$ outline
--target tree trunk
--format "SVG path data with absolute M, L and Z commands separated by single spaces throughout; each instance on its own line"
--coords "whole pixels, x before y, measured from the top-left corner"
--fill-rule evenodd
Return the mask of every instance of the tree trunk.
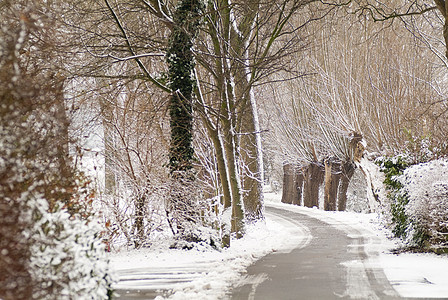
M 248 104 L 248 109 L 243 118 L 242 123 L 242 130 L 244 134 L 241 138 L 241 154 L 245 169 L 244 176 L 242 180 L 244 193 L 243 202 L 244 200 L 245 214 L 246 220 L 249 222 L 254 222 L 263 218 L 263 170 L 261 142 L 259 126 L 257 126 L 258 119 L 256 109 L 252 107 L 254 104 L 251 100 Z
M 345 162 L 342 166 L 342 170 L 341 181 L 339 188 L 338 197 L 338 211 L 344 211 L 346 210 L 347 200 L 347 192 L 350 181 L 355 171 L 355 166 L 353 163 L 349 162 Z
M 144 222 L 144 218 L 145 196 L 143 195 L 136 195 L 136 199 L 134 200 L 135 208 L 135 220 L 134 224 L 136 232 L 136 239 L 134 239 L 134 245 L 136 249 L 140 248 L 144 243 L 146 239 L 145 233 Z
M 166 56 L 166 60 L 168 65 L 168 73 L 170 81 L 170 87 L 173 92 L 171 96 L 169 105 L 171 136 L 171 143 L 169 153 L 169 163 L 171 174 L 178 172 L 183 172 L 191 170 L 193 166 L 194 149 L 192 145 L 193 133 L 192 96 L 194 81 L 191 77 L 194 70 L 195 64 L 192 48 L 193 48 L 193 42 L 198 32 L 201 3 L 199 0 L 180 0 L 173 15 L 174 26 L 169 38 L 169 45 Z
M 238 112 L 240 118 L 237 131 L 241 132 L 240 147 L 240 152 L 243 164 L 242 181 L 244 193 L 243 199 L 245 208 L 245 217 L 248 222 L 254 222 L 263 218 L 263 157 L 261 141 L 261 135 L 255 98 L 250 80 L 251 70 L 246 67 L 242 67 L 235 70 L 235 95 L 240 108 Z M 244 50 L 243 45 L 236 42 L 240 50 Z M 245 52 L 246 57 L 249 54 Z
M 241 182 L 239 177 L 239 173 L 237 165 L 236 153 L 235 148 L 235 137 L 231 131 L 229 121 L 226 121 L 224 129 L 224 146 L 227 164 L 227 168 L 228 172 L 230 187 L 232 198 L 232 207 L 231 230 L 232 233 L 235 233 L 237 238 L 241 238 L 244 234 L 245 230 L 244 217 L 244 212 L 242 203 Z
M 173 28 L 169 37 L 168 47 L 166 55 L 166 60 L 168 67 L 168 75 L 172 92 L 169 104 L 170 123 L 171 135 L 169 153 L 169 170 L 177 190 L 171 191 L 170 207 L 177 223 L 178 232 L 182 235 L 188 223 L 194 223 L 199 213 L 193 203 L 191 189 L 196 175 L 190 171 L 193 169 L 194 149 L 192 144 L 193 140 L 193 94 L 194 81 L 191 76 L 194 71 L 195 63 L 192 49 L 194 40 L 197 35 L 199 26 L 199 16 L 202 3 L 198 0 L 180 0 L 173 14 Z
M 63 91 L 63 81 L 57 83 L 57 90 L 55 96 L 57 113 L 57 118 L 60 123 L 59 134 L 59 142 L 56 147 L 57 155 L 59 166 L 59 171 L 62 176 L 60 177 L 67 179 L 72 179 L 72 170 L 70 165 L 69 152 L 69 126 L 70 122 L 67 115 L 65 105 L 65 101 Z
M 319 188 L 324 178 L 324 173 L 320 166 L 318 162 L 310 163 L 306 169 L 304 177 L 304 189 L 303 193 L 304 205 L 306 207 L 315 207 L 313 206 L 319 207 Z
M 222 203 L 224 207 L 224 209 L 231 207 L 232 203 L 231 193 L 230 189 L 229 180 L 227 172 L 227 168 L 226 163 L 224 156 L 224 151 L 221 138 L 217 136 L 218 142 L 217 140 L 217 145 L 215 145 L 215 150 L 217 154 L 217 163 L 223 195 L 223 199 Z M 216 134 L 218 135 L 219 133 Z
M 295 188 L 296 194 L 292 201 L 292 204 L 297 205 L 301 205 L 302 199 L 302 195 L 304 180 L 304 175 L 302 170 L 301 169 L 297 169 L 295 173 Z
M 384 182 L 385 178 L 383 173 L 379 171 L 379 166 L 373 162 L 368 160 L 366 157 L 363 157 L 358 165 L 360 169 L 363 173 L 365 175 L 367 187 L 367 197 L 369 205 L 369 212 L 377 212 L 379 207 L 384 199 L 380 199 L 380 195 L 385 195 L 384 188 Z
M 245 217 L 248 222 L 254 222 L 263 218 L 263 158 L 260 127 L 259 124 L 257 105 L 253 89 L 253 79 L 254 73 L 252 68 L 246 63 L 251 60 L 250 51 L 247 46 L 254 33 L 253 27 L 253 21 L 259 7 L 258 3 L 246 2 L 247 12 L 243 18 L 238 23 L 232 16 L 230 19 L 230 44 L 233 52 L 239 59 L 232 63 L 231 74 L 233 78 L 235 97 L 237 107 L 237 114 L 239 118 L 237 125 L 237 132 L 242 134 L 240 146 L 242 162 L 244 165 L 242 182 L 244 194 Z
M 294 166 L 291 164 L 287 163 L 283 165 L 283 186 L 282 197 L 281 202 L 283 203 L 292 204 L 295 196 L 294 194 L 294 190 L 296 190 L 295 182 L 294 177 L 295 177 L 294 170 Z
M 446 1 L 447 0 L 434 0 L 434 2 L 442 15 L 444 19 L 443 34 L 443 36 L 445 41 L 445 45 L 446 50 L 445 55 L 448 59 L 448 14 L 447 9 L 448 5 Z
M 208 135 L 212 141 L 216 155 L 217 166 L 219 177 L 220 185 L 222 189 L 223 197 L 221 202 L 225 209 L 231 207 L 232 201 L 229 180 L 227 172 L 227 168 L 225 156 L 225 150 L 223 144 L 222 138 L 218 130 L 212 127 L 212 124 L 207 120 L 203 118 L 203 122 L 207 130 Z
M 115 103 L 106 103 L 106 99 L 102 99 L 100 102 L 101 113 L 103 129 L 104 148 L 105 168 L 105 193 L 108 195 L 115 193 L 116 182 L 114 168 L 114 162 L 113 158 L 114 154 L 114 144 L 112 126 L 113 119 L 114 115 Z
M 340 179 L 341 175 L 340 166 L 338 162 L 333 162 L 329 159 L 324 161 L 325 167 L 325 181 L 324 204 L 324 210 L 329 211 L 336 211 L 336 203 L 339 184 Z
M 228 167 L 226 163 L 225 154 L 225 150 L 223 144 L 222 138 L 219 134 L 218 130 L 212 128 L 210 124 L 205 119 L 204 122 L 207 128 L 209 137 L 211 138 L 216 154 L 217 166 L 219 177 L 220 185 L 222 190 L 223 196 L 221 202 L 225 210 L 231 208 L 232 204 L 232 199 L 229 179 L 228 172 Z M 226 248 L 230 246 L 230 237 L 228 229 L 226 223 L 224 222 L 221 227 L 222 237 L 222 246 Z

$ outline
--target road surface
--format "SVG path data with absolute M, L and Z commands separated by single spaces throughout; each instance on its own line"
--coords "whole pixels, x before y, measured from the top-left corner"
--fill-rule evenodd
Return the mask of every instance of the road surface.
M 270 217 L 288 219 L 291 223 L 303 228 L 308 232 L 308 236 L 293 250 L 289 253 L 275 253 L 265 256 L 247 269 L 247 274 L 228 297 L 232 299 L 274 299 L 278 300 L 295 299 L 380 299 L 396 299 L 400 298 L 388 281 L 382 269 L 375 262 L 379 253 L 371 252 L 367 255 L 365 244 L 379 242 L 371 239 L 367 241 L 365 235 L 358 233 L 356 229 L 345 226 L 330 225 L 308 215 L 268 206 L 265 213 Z
M 295 228 L 298 238 L 294 239 L 294 246 L 286 251 L 272 253 L 262 258 L 249 267 L 246 273 L 241 275 L 241 279 L 227 294 L 225 299 L 285 300 L 290 299 L 320 300 L 331 299 L 401 299 L 389 282 L 380 266 L 378 257 L 379 253 L 375 251 L 375 244 L 381 243 L 380 239 L 357 228 L 356 223 L 350 224 L 340 222 L 330 219 L 323 221 L 313 217 L 313 213 L 298 210 L 291 211 L 269 203 L 266 208 L 266 214 L 267 218 L 289 224 L 290 228 Z M 205 274 L 210 271 L 209 263 L 199 264 L 170 267 L 143 269 L 145 268 L 120 270 L 120 283 L 117 287 L 124 287 L 117 291 L 120 300 L 152 299 L 159 295 L 169 296 L 170 292 L 169 286 L 191 282 L 201 273 Z

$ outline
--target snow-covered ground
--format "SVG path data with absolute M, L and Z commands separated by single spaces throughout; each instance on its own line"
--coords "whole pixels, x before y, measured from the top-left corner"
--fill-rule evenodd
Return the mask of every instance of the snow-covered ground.
M 289 251 L 297 245 L 311 238 L 306 228 L 293 226 L 287 221 L 268 214 L 266 224 L 259 224 L 249 228 L 245 237 L 239 240 L 232 240 L 232 246 L 220 252 L 186 251 L 169 249 L 163 247 L 111 254 L 110 259 L 122 280 L 114 288 L 123 290 L 168 289 L 172 291 L 168 299 L 217 299 L 226 298 L 226 293 L 230 287 L 238 282 L 245 269 L 256 260 L 267 254 L 277 251 Z M 439 256 L 432 254 L 417 254 L 407 253 L 396 255 L 389 251 L 398 246 L 387 238 L 388 232 L 380 225 L 377 214 L 363 214 L 344 212 L 327 212 L 320 210 L 282 204 L 279 194 L 267 193 L 265 198 L 268 205 L 308 214 L 343 230 L 350 235 L 362 236 L 366 241 L 376 240 L 365 245 L 367 253 L 372 252 L 379 253 L 379 259 L 368 262 L 382 267 L 396 291 L 403 297 L 448 298 L 448 256 Z

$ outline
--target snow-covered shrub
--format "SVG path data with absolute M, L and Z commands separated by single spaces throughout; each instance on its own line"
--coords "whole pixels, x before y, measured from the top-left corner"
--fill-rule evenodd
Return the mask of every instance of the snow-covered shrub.
M 386 178 L 384 182 L 388 191 L 388 198 L 390 202 L 390 213 L 392 225 L 392 231 L 396 237 L 402 238 L 410 247 L 417 247 L 421 249 L 439 249 L 436 251 L 446 251 L 448 247 L 448 159 L 439 159 L 424 163 L 409 166 L 409 159 L 402 156 L 398 156 L 391 158 L 384 158 L 378 161 Z
M 410 220 L 409 237 L 414 244 L 420 247 L 429 248 L 448 248 L 448 159 L 440 159 L 412 166 L 405 170 L 399 180 L 403 187 L 403 191 L 408 195 L 409 201 L 406 206 L 405 211 Z
M 105 238 L 108 248 L 112 250 L 125 246 L 137 248 L 142 247 L 147 247 L 151 245 L 154 237 L 158 236 L 158 233 L 168 229 L 168 224 L 166 220 L 166 213 L 164 207 L 164 202 L 165 192 L 162 184 L 159 186 L 155 186 L 155 182 L 151 180 L 151 185 L 144 187 L 136 187 L 131 190 L 128 190 L 121 186 L 117 189 L 115 194 L 104 194 L 97 198 L 101 204 L 101 214 L 103 219 Z M 117 186 L 122 185 L 119 181 Z
M 33 40 L 45 19 L 42 15 L 38 22 L 34 13 L 40 11 L 29 1 L 14 1 L 15 5 L 10 7 L 6 25 L 0 27 L 0 235 L 0 298 L 6 300 L 15 299 L 106 299 L 113 279 L 110 274 L 105 252 L 99 236 L 100 230 L 90 215 L 90 197 L 85 183 L 70 161 L 68 150 L 69 138 L 67 132 L 68 120 L 65 114 L 62 80 L 45 61 L 34 56 L 44 54 L 38 39 Z M 21 55 L 30 48 L 34 49 L 27 55 Z M 0 13 L 0 22 L 4 21 L 4 15 Z
M 218 231 L 221 226 L 216 222 L 218 217 L 215 210 L 219 208 L 217 204 L 209 201 L 211 199 L 205 199 L 203 192 L 203 188 L 199 180 L 191 180 L 187 177 L 179 178 L 180 177 L 171 179 L 166 198 L 166 205 L 168 221 L 171 229 L 174 235 L 175 241 L 172 245 L 171 248 L 191 249 L 195 248 L 194 243 L 197 243 L 200 248 L 208 245 L 207 247 L 216 249 L 220 248 L 221 242 L 217 241 L 219 236 Z M 218 198 L 213 199 L 218 200 Z
M 59 199 L 54 195 L 49 199 L 45 198 L 45 194 L 57 194 L 66 188 L 73 188 L 73 184 L 62 186 L 63 180 L 58 180 L 58 170 L 54 164 L 55 153 L 48 149 L 47 136 L 43 140 L 36 137 L 34 130 L 36 126 L 25 121 L 20 124 L 14 121 L 13 113 L 7 119 L 0 108 L 0 114 L 9 122 L 0 124 L 0 199 L 1 215 L 0 226 L 7 224 L 6 230 L 13 230 L 14 235 L 1 235 L 2 244 L 0 273 L 6 274 L 11 278 L 1 279 L 1 284 L 7 283 L 10 287 L 6 294 L 0 293 L 1 299 L 106 299 L 112 281 L 108 267 L 105 250 L 99 235 L 101 229 L 91 220 L 84 218 L 89 203 L 84 203 L 84 208 L 75 212 L 69 208 L 71 203 L 81 204 L 76 190 L 71 190 L 71 198 Z M 14 289 L 24 278 L 28 287 L 20 297 Z M 7 270 L 18 270 L 22 273 L 11 275 Z M 20 265 L 16 266 L 15 256 L 20 259 Z M 19 257 L 16 251 L 23 251 Z M 48 133 L 51 127 L 45 128 Z M 47 151 L 40 152 L 43 148 Z M 65 197 L 69 194 L 64 192 Z
M 173 244 L 172 242 L 171 248 L 176 249 L 190 250 L 195 249 L 204 251 L 217 250 L 221 249 L 221 240 L 219 236 L 217 231 L 209 227 L 200 226 L 198 227 L 192 227 L 186 230 L 180 235 L 175 236 L 175 240 Z
M 390 202 L 390 206 L 386 208 L 385 214 L 391 213 L 390 214 L 391 221 L 393 226 L 392 231 L 395 236 L 401 238 L 406 238 L 409 225 L 410 225 L 409 217 L 406 211 L 406 206 L 409 201 L 409 197 L 403 189 L 403 186 L 399 179 L 399 177 L 407 167 L 408 163 L 405 157 L 401 156 L 397 156 L 390 158 L 386 158 L 382 157 L 376 160 L 376 163 L 379 164 L 381 172 L 385 173 L 385 178 L 384 182 L 387 192 L 387 197 Z M 390 212 L 386 211 L 390 208 Z
M 446 140 L 440 141 L 431 137 L 422 137 L 414 136 L 411 132 L 407 132 L 408 136 L 408 140 L 405 142 L 405 146 L 404 151 L 407 158 L 410 161 L 414 164 L 422 163 L 432 161 L 444 156 L 444 155 L 448 154 L 448 145 Z
M 101 209 L 108 247 L 115 251 L 123 246 L 133 248 L 157 246 L 161 244 L 160 240 L 173 239 L 171 245 L 176 248 L 192 248 L 189 246 L 185 247 L 178 242 L 184 237 L 188 244 L 194 241 L 211 241 L 210 244 L 215 244 L 214 239 L 222 221 L 217 217 L 221 215 L 219 197 L 207 199 L 203 182 L 196 180 L 190 183 L 182 183 L 168 180 L 162 181 L 155 178 L 148 181 L 147 185 L 138 187 L 133 185 L 121 186 L 122 181 L 118 181 L 116 195 L 101 195 L 99 199 L 101 203 Z M 210 228 L 210 237 L 203 239 L 193 237 L 198 233 L 194 230 L 196 226 Z M 204 237 L 204 231 L 199 236 Z
M 65 210 L 61 210 L 54 212 L 49 212 L 48 202 L 44 199 L 30 197 L 27 201 L 27 206 L 23 216 L 32 226 L 23 232 L 23 237 L 31 242 L 30 250 L 31 254 L 29 265 L 31 275 L 38 287 L 33 296 L 36 299 L 105 299 L 109 298 L 114 277 L 109 267 L 104 244 L 99 237 L 101 228 L 95 220 L 88 221 L 72 216 Z

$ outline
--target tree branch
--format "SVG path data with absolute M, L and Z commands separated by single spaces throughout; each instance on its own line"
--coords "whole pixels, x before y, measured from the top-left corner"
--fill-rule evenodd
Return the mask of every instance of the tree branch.
M 172 89 L 170 89 L 158 81 L 153 77 L 151 75 L 144 65 L 140 60 L 138 55 L 134 51 L 126 32 L 119 19 L 117 15 L 109 3 L 108 0 L 104 0 L 118 27 L 122 33 L 124 39 L 127 47 L 129 51 L 134 58 L 133 58 L 145 75 L 150 81 L 158 87 L 165 91 L 170 93 Z

